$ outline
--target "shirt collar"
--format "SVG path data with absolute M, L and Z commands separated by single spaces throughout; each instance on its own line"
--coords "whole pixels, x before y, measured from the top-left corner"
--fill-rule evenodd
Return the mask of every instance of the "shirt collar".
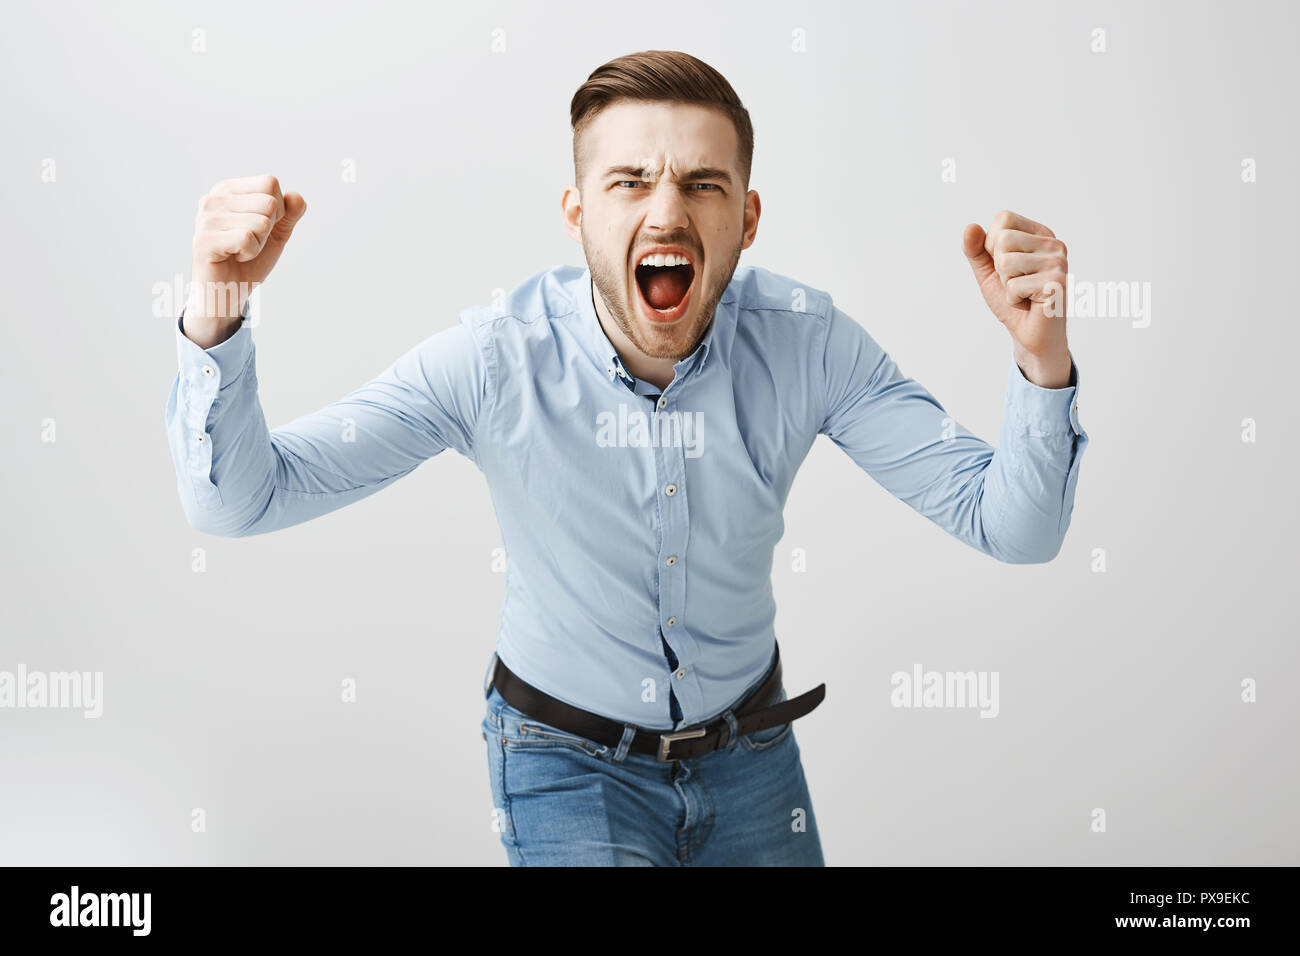
M 574 292 L 582 322 L 586 329 L 593 356 L 611 380 L 621 379 L 630 384 L 633 379 L 602 327 L 594 305 L 594 288 L 588 267 L 578 279 Z M 678 378 L 682 378 L 691 370 L 693 363 L 697 373 L 702 371 L 709 353 L 718 323 L 717 313 L 705 335 L 692 353 L 677 362 L 674 367 Z M 724 302 L 730 298 L 732 290 L 728 289 L 722 298 Z M 721 302 L 717 311 L 721 312 Z

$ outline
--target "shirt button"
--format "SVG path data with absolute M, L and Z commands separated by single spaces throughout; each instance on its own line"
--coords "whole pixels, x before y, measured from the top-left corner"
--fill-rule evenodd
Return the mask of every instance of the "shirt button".
M 203 365 L 201 369 L 202 373 L 206 376 L 210 377 L 216 373 L 212 366 L 208 365 Z
M 664 489 L 666 496 L 672 496 L 676 494 L 677 488 L 675 484 L 668 484 Z
M 677 555 L 670 555 L 666 560 L 666 566 L 673 566 L 677 561 Z
M 607 367 L 607 374 L 612 375 L 613 375 L 615 371 L 614 367 L 610 366 L 611 367 Z
M 656 406 L 661 409 L 666 406 L 666 398 L 661 396 Z
M 675 616 L 670 616 L 665 623 L 670 628 L 674 626 L 676 622 Z
M 196 441 L 200 444 L 206 443 L 206 435 L 201 433 L 196 436 Z
M 680 669 L 676 672 L 675 677 L 680 680 L 680 679 L 684 678 L 685 674 L 685 669 Z

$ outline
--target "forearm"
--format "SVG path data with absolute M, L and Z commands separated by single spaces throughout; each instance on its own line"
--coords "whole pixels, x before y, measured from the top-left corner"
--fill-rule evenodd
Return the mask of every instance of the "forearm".
M 302 419 L 301 427 L 274 434 L 268 429 L 257 392 L 254 349 L 250 329 L 237 328 L 232 336 L 210 350 L 201 350 L 185 336 L 177 336 L 181 363 L 167 406 L 168 433 L 183 508 L 192 526 L 206 533 L 230 537 L 264 533 L 292 526 L 373 493 L 401 474 L 364 482 L 345 477 L 351 466 L 339 457 L 328 466 L 315 460 L 333 439 L 346 440 L 344 420 L 324 413 Z
M 1058 553 L 1070 522 L 1080 457 L 1088 439 L 1078 426 L 1076 392 L 1077 373 L 1071 362 L 1063 375 L 1046 379 L 1063 383 L 1058 388 L 1035 385 L 1017 364 L 1009 370 L 1007 401 L 996 452 L 986 471 L 980 492 L 979 547 L 1000 560 L 1016 563 L 1038 563 L 1050 560 Z
M 186 306 L 182 313 L 181 332 L 201 349 L 210 349 L 230 339 L 240 328 L 247 315 L 248 298 L 254 290 L 250 287 L 242 287 L 237 283 L 195 282 L 191 288 Z M 195 274 L 201 271 L 196 267 Z
M 206 347 L 201 343 L 210 336 L 193 333 L 187 317 L 182 317 L 177 341 L 180 363 L 166 409 L 167 430 L 183 508 L 191 525 L 202 532 L 224 536 L 238 536 L 278 527 L 270 513 L 279 465 L 257 395 L 251 330 L 240 329 L 238 319 L 220 341 Z M 218 323 L 200 319 L 194 323 L 199 328 L 218 328 Z
M 1013 358 L 1027 381 L 1041 388 L 1048 389 L 1058 389 L 1065 388 L 1073 384 L 1073 364 L 1068 348 L 1063 344 L 1050 354 L 1041 356 L 1033 354 L 1014 343 Z
M 225 318 L 206 318 L 191 314 L 187 309 L 180 328 L 184 335 L 202 349 L 209 349 L 226 341 L 239 331 L 242 323 L 241 317 Z
M 225 537 L 258 534 L 294 525 L 370 496 L 450 446 L 468 457 L 473 456 L 472 435 L 480 400 L 486 392 L 486 365 L 469 327 L 461 324 L 429 337 L 367 383 L 341 399 L 271 431 L 267 426 L 257 392 L 256 357 L 251 328 L 241 328 L 221 343 L 205 351 L 178 329 L 176 335 L 180 366 L 167 406 L 166 420 L 181 500 L 192 527 Z

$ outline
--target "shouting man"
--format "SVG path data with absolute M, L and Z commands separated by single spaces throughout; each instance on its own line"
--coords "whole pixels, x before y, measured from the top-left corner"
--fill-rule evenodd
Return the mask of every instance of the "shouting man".
M 825 434 L 886 489 L 956 537 L 1001 562 L 1049 562 L 1068 528 L 1086 433 L 1078 426 L 1075 371 L 1059 301 L 1067 270 L 1065 245 L 1046 227 L 1009 211 L 965 229 L 961 243 L 985 302 L 1012 336 L 1005 413 L 997 449 L 966 431 L 825 293 L 759 267 L 736 268 L 757 235 L 761 204 L 749 184 L 754 138 L 749 114 L 726 79 L 702 61 L 679 52 L 651 51 L 618 58 L 595 70 L 572 98 L 574 181 L 561 196 L 563 226 L 583 248 L 587 269 L 559 266 L 534 274 L 496 306 L 465 310 L 455 326 L 428 337 L 366 385 L 321 410 L 269 431 L 258 399 L 251 327 L 243 320 L 248 291 L 266 279 L 307 207 L 269 175 L 221 182 L 201 201 L 194 240 L 192 295 L 176 326 L 180 366 L 165 416 L 183 505 L 191 526 L 208 533 L 238 537 L 286 528 L 372 495 L 450 446 L 474 462 L 488 481 L 508 560 L 506 598 L 485 684 L 485 739 L 496 822 L 511 864 L 820 865 L 824 856 L 791 722 L 821 703 L 826 685 L 789 699 L 782 682 L 770 572 L 789 489 L 816 436 Z

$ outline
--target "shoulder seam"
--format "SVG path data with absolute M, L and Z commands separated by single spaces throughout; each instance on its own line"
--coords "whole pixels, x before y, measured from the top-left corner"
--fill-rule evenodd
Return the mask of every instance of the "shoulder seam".
M 488 327 L 495 326 L 498 320 L 511 317 L 507 314 L 472 316 L 468 327 L 483 360 L 485 369 L 484 406 L 477 417 L 471 443 L 472 459 L 482 469 L 480 453 L 480 436 L 485 433 L 498 403 L 499 385 L 499 374 L 498 355 L 494 338 Z M 486 307 L 479 306 L 465 311 L 473 312 Z
M 798 283 L 794 283 L 793 288 L 802 289 L 816 298 L 817 305 L 813 308 L 806 308 L 801 310 L 782 305 L 767 305 L 756 303 L 748 296 L 737 296 L 737 302 L 738 310 L 757 311 L 771 311 L 802 315 L 815 314 L 828 315 L 833 299 L 827 291 Z
M 819 435 L 825 426 L 829 415 L 829 407 L 828 380 L 826 370 L 827 350 L 829 346 L 829 327 L 833 318 L 833 308 L 829 294 L 824 293 L 824 307 L 818 313 L 818 327 L 817 337 L 818 347 L 813 350 L 814 357 L 817 367 L 817 373 L 820 384 L 819 391 L 821 410 L 818 432 Z

